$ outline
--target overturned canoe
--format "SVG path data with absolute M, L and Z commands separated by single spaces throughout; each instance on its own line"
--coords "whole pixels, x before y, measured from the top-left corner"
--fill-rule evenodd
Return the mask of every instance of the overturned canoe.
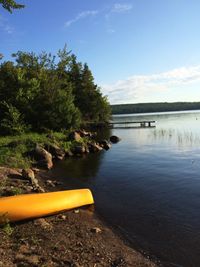
M 49 215 L 63 211 L 94 203 L 93 197 L 91 191 L 88 189 L 81 189 L 77 190 L 71 190 L 55 192 L 47 193 L 31 194 L 27 194 L 0 198 L 0 222 L 7 221 L 17 221 Z

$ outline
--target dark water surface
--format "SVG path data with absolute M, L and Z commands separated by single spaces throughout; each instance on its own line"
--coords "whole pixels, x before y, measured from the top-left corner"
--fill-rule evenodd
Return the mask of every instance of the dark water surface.
M 121 121 L 128 120 L 156 120 L 156 128 L 142 129 L 114 129 L 102 134 L 107 135 L 114 134 L 122 138 L 121 142 L 112 146 L 112 149 L 77 159 L 71 158 L 57 164 L 52 171 L 55 178 L 60 179 L 69 188 L 78 188 L 87 187 L 91 188 L 94 194 L 96 211 L 103 217 L 105 221 L 119 230 L 134 246 L 155 256 L 163 262 L 165 266 L 177 266 L 200 267 L 200 261 L 200 111 L 189 112 L 114 116 L 113 120 Z

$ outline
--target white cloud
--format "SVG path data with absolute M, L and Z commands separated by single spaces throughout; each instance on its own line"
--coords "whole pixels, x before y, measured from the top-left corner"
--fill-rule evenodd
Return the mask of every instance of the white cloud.
M 148 75 L 135 75 L 128 78 L 124 80 L 119 80 L 112 84 L 102 85 L 103 93 L 107 95 L 109 99 L 112 104 L 119 103 L 131 103 L 140 101 L 140 102 L 144 99 L 148 99 L 148 97 L 152 98 L 152 95 L 156 95 L 162 93 L 166 94 L 170 94 L 171 90 L 175 90 L 180 89 L 181 86 L 188 85 L 196 82 L 200 82 L 200 65 L 197 66 L 183 67 L 175 69 L 169 71 L 156 74 Z
M 106 23 L 106 32 L 110 34 L 112 34 L 116 32 L 116 31 L 113 26 L 112 20 L 113 16 L 117 16 L 115 15 L 125 13 L 132 9 L 132 5 L 130 4 L 123 4 L 117 3 L 112 6 L 111 5 L 107 11 L 107 12 L 104 16 Z
M 78 14 L 75 18 L 70 20 L 66 22 L 65 23 L 65 27 L 69 27 L 74 23 L 78 22 L 78 21 L 90 16 L 94 16 L 98 14 L 98 11 L 96 10 L 86 10 L 88 11 L 84 11 Z
M 118 3 L 114 4 L 114 5 L 111 11 L 111 12 L 118 13 L 123 13 L 128 11 L 132 9 L 132 5 L 130 4 L 123 4 Z
M 7 33 L 8 34 L 12 34 L 14 32 L 14 28 L 9 25 L 7 19 L 6 19 L 1 16 L 0 17 L 0 29 Z

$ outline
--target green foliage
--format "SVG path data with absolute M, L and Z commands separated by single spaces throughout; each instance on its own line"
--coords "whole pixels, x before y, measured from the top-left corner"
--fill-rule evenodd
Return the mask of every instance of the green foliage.
M 3 230 L 6 235 L 11 236 L 14 230 L 10 224 L 8 220 L 3 226 Z
M 75 96 L 75 104 L 79 109 L 81 111 L 82 117 L 84 121 L 103 122 L 107 121 L 110 116 L 110 108 L 106 97 L 103 97 L 98 86 L 94 83 L 94 79 L 92 73 L 89 68 L 87 64 L 82 65 L 80 62 L 77 62 L 75 55 L 72 55 L 69 72 L 69 78 L 73 85 L 73 92 Z
M 13 136 L 1 137 L 0 140 L 0 165 L 12 167 L 17 168 L 30 168 L 31 164 L 33 163 L 31 159 L 26 156 L 25 155 L 34 148 L 36 143 L 43 143 L 47 142 L 48 138 L 43 134 L 24 134 L 17 136 Z
M 11 187 L 11 195 L 19 195 L 23 194 L 23 190 L 21 188 L 17 187 L 13 187 L 12 189 Z
M 16 3 L 14 0 L 0 0 L 0 3 L 4 9 L 5 9 L 11 13 L 12 13 L 13 9 L 20 9 L 25 7 L 24 5 Z
M 4 118 L 1 120 L 0 125 L 0 129 L 3 134 L 7 135 L 11 134 L 14 135 L 23 133 L 27 128 L 28 127 L 24 124 L 22 115 L 21 114 L 16 107 L 12 106 L 12 104 L 9 104 L 4 101 L 0 104 L 3 106 L 2 110 L 4 110 Z
M 68 141 L 68 134 L 66 131 L 62 132 L 54 132 L 50 131 L 48 134 L 28 133 L 16 136 L 12 136 L 0 137 L 0 165 L 17 168 L 30 168 L 34 162 L 31 158 L 27 157 L 28 152 L 29 152 L 35 148 L 36 144 L 40 144 L 42 147 L 46 144 L 51 144 L 53 143 L 57 145 L 67 151 L 71 149 L 74 145 L 72 141 Z M 6 181 L 3 180 L 0 184 L 0 195 Z
M 12 55 L 16 63 L 10 61 L 4 62 L 0 65 L 0 126 L 1 134 L 21 134 L 29 129 L 38 132 L 42 132 L 50 130 L 57 131 L 78 127 L 84 121 L 103 122 L 109 119 L 110 113 L 110 108 L 106 97 L 102 96 L 100 89 L 95 83 L 91 72 L 86 64 L 83 65 L 77 61 L 76 57 L 67 51 L 66 45 L 63 49 L 58 51 L 57 57 L 43 52 L 37 56 L 34 52 L 28 53 L 20 51 Z

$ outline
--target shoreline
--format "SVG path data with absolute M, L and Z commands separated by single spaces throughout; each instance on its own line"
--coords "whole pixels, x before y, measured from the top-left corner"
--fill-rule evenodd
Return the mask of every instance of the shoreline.
M 0 245 L 0 266 L 10 267 L 19 266 L 73 266 L 77 267 L 84 266 L 109 266 L 113 267 L 132 266 L 148 266 L 153 267 L 160 266 L 159 263 L 155 263 L 131 247 L 128 241 L 126 242 L 124 238 L 113 229 L 106 224 L 95 211 L 91 211 L 91 208 L 80 208 L 74 210 L 63 212 L 59 214 L 18 223 L 8 224 L 7 228 L 0 228 L 0 237 L 2 241 Z M 12 189 L 17 185 L 18 189 L 24 190 L 24 193 L 30 193 L 31 187 L 23 178 L 19 169 L 18 170 L 4 167 L 0 167 L 0 182 L 6 178 L 7 182 L 6 190 Z M 62 190 L 62 184 L 57 183 L 57 181 L 52 181 L 50 176 L 47 171 L 39 170 L 35 176 L 39 183 L 39 185 L 47 191 L 55 191 Z

